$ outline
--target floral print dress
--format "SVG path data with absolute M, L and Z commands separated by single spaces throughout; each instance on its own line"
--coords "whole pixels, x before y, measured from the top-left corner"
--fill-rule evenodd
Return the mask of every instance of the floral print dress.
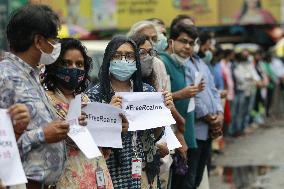
M 98 168 L 102 169 L 104 173 L 105 183 L 105 189 L 113 189 L 113 185 L 104 157 L 100 157 L 92 159 L 86 158 L 84 154 L 78 149 L 71 139 L 68 138 L 66 141 L 67 151 L 67 158 L 65 163 L 65 167 L 61 176 L 57 184 L 57 189 L 98 189 L 97 185 L 96 176 L 96 172 Z M 68 111 L 68 104 L 64 102 L 56 92 L 47 91 L 47 95 L 52 103 L 52 104 L 56 111 L 58 116 L 62 119 L 65 119 Z M 89 100 L 87 96 L 82 93 L 82 102 L 88 102 Z

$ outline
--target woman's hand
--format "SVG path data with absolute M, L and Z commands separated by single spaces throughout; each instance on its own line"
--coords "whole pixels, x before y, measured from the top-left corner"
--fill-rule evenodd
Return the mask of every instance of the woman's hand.
M 112 149 L 106 148 L 101 148 L 100 150 L 102 154 L 106 160 L 109 159 L 110 156 L 112 151 L 110 150 Z
M 87 114 L 86 113 L 82 111 L 81 114 L 82 115 L 78 118 L 79 124 L 79 125 L 83 126 L 87 126 Z
M 30 116 L 29 111 L 26 105 L 24 104 L 14 104 L 16 105 L 12 105 L 8 110 L 9 115 L 10 114 L 14 129 L 15 134 L 17 139 L 18 139 L 27 128 L 28 125 L 31 119 Z
M 164 143 L 156 144 L 156 145 L 160 154 L 160 157 L 163 158 L 169 154 L 169 150 L 166 143 L 162 142 Z
M 168 109 L 172 109 L 174 106 L 173 100 L 172 93 L 171 93 L 167 91 L 165 91 L 164 93 L 163 91 L 164 98 L 164 102 L 166 106 Z
M 111 100 L 110 104 L 116 107 L 121 108 L 122 101 L 122 97 L 118 96 L 113 96 Z
M 120 114 L 120 116 L 122 120 L 122 133 L 126 134 L 128 131 L 129 127 L 129 123 L 125 115 L 124 114 Z

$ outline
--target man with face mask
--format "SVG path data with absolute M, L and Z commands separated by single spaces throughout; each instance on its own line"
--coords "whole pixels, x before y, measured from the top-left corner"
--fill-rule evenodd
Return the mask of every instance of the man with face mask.
M 195 28 L 191 27 L 182 23 L 179 23 L 171 29 L 169 43 L 167 52 L 159 54 L 164 63 L 166 67 L 166 69 L 171 81 L 171 86 L 176 107 L 180 114 L 186 119 L 185 132 L 184 136 L 187 144 L 189 148 L 188 153 L 192 151 L 197 148 L 194 127 L 194 112 L 188 112 L 189 99 L 193 97 L 198 93 L 203 90 L 204 86 L 202 83 L 199 86 L 189 85 L 186 82 L 186 69 L 185 65 L 193 53 L 195 42 L 198 36 Z M 193 179 L 191 175 L 183 173 L 182 175 L 174 173 L 177 171 L 173 170 L 172 184 L 172 188 L 180 189 L 187 188 L 187 184 L 189 181 L 191 184 Z M 189 165 L 190 160 L 187 164 Z
M 212 47 L 212 38 L 210 34 L 208 32 L 204 31 L 199 34 L 200 48 L 197 54 L 203 61 L 203 62 L 207 64 L 211 72 L 212 74 L 213 72 L 213 68 L 211 64 L 211 62 L 213 58 Z
M 54 121 L 57 117 L 47 98 L 39 80 L 39 75 L 40 71 L 37 66 L 51 64 L 58 58 L 61 48 L 61 44 L 57 42 L 57 34 L 59 26 L 59 18 L 49 7 L 42 5 L 28 5 L 17 10 L 11 17 L 6 30 L 11 52 L 6 54 L 4 59 L 0 64 L 0 104 L 1 108 L 7 108 L 13 104 L 18 103 L 23 103 L 28 107 L 31 119 L 27 129 L 17 141 L 25 173 L 28 179 L 27 189 L 40 189 L 55 188 L 55 184 L 61 173 L 64 165 L 65 155 L 65 146 L 63 141 L 67 136 L 69 129 L 69 124 L 64 121 Z
M 204 170 L 207 164 L 210 152 L 211 146 L 211 141 L 217 138 L 222 135 L 223 117 L 223 107 L 221 101 L 220 95 L 218 91 L 215 87 L 213 76 L 208 67 L 201 58 L 194 54 L 192 48 L 190 48 L 186 51 L 189 53 L 189 57 L 184 64 L 185 70 L 185 81 L 187 85 L 194 84 L 196 79 L 198 75 L 201 75 L 205 84 L 204 90 L 195 96 L 195 107 L 194 111 L 195 115 L 194 131 L 196 139 L 197 144 L 197 148 L 190 151 L 189 156 L 189 173 L 185 176 L 189 178 L 182 187 L 189 189 L 196 189 L 200 184 L 202 180 L 203 176 Z M 196 33 L 196 29 L 192 26 L 187 28 L 190 30 L 195 31 L 181 38 L 181 34 L 176 40 L 185 45 L 187 45 L 192 43 L 191 47 L 194 46 L 193 42 L 195 39 Z M 178 24 L 172 29 L 175 30 L 180 31 Z

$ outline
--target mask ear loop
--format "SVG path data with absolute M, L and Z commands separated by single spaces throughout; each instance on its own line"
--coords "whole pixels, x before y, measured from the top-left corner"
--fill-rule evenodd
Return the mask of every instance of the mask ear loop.
M 172 51 L 174 55 L 175 53 L 174 42 L 175 41 L 171 39 L 172 47 Z

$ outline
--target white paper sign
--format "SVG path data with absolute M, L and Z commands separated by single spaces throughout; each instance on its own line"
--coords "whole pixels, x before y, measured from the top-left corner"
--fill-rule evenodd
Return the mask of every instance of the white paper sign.
M 119 114 L 122 113 L 122 110 L 111 105 L 102 103 L 95 102 L 93 103 L 89 103 L 83 110 L 87 115 L 88 124 L 87 127 L 96 143 L 98 146 L 103 147 L 122 148 L 122 141 L 121 137 L 122 127 L 122 120 Z
M 16 141 L 12 124 L 10 117 L 5 109 L 0 109 L 0 178 L 2 182 L 5 186 L 9 186 L 27 183 L 27 179 L 24 172 L 19 153 L 18 147 Z
M 167 144 L 168 149 L 170 150 L 174 150 L 174 149 L 182 147 L 182 146 L 176 137 L 174 133 L 171 128 L 171 126 L 166 126 L 165 129 L 165 136 Z
M 195 78 L 194 85 L 197 86 L 199 85 L 203 77 L 202 73 L 198 72 L 195 72 Z M 192 99 L 191 97 L 188 105 L 188 109 L 187 112 L 191 112 L 195 110 L 195 99 L 193 96 Z
M 155 128 L 167 125 L 175 124 L 176 123 L 172 115 L 170 110 L 165 106 L 164 101 L 164 95 L 160 92 L 120 92 L 115 94 L 122 97 L 122 108 L 125 112 L 127 118 L 129 122 L 129 131 L 145 130 L 148 129 Z
M 68 134 L 68 135 L 75 143 L 88 159 L 90 159 L 101 156 L 102 155 L 98 147 L 87 128 L 83 126 L 80 126 L 78 122 L 78 118 L 81 114 L 81 95 L 77 95 L 74 100 L 70 102 L 68 114 L 66 118 L 70 125 L 70 130 Z

